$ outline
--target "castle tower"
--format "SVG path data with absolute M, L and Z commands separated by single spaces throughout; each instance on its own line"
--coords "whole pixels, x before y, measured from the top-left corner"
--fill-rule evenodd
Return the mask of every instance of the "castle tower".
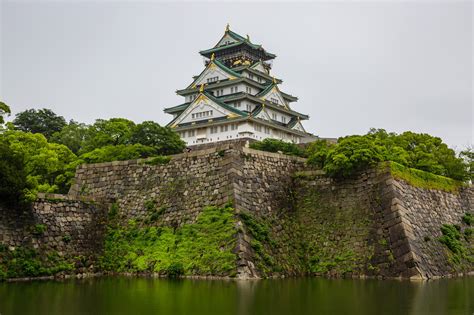
M 306 132 L 301 122 L 310 117 L 290 109 L 290 103 L 297 101 L 297 97 L 281 92 L 278 85 L 283 81 L 272 76 L 270 72 L 273 60 L 276 56 L 250 41 L 249 36 L 244 37 L 230 30 L 228 24 L 224 34 L 214 47 L 200 52 L 205 59 L 205 69 L 198 75 L 193 77 L 193 82 L 184 89 L 178 90 L 177 94 L 185 98 L 185 103 L 164 109 L 165 113 L 173 115 L 173 119 L 168 125 L 176 131 L 189 146 L 206 143 L 246 138 L 257 140 L 272 138 L 297 143 L 302 142 L 311 135 Z

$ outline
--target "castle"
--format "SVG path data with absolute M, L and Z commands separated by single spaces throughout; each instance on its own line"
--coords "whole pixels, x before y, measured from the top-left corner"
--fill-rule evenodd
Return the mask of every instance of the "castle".
M 306 132 L 301 122 L 310 116 L 295 111 L 290 108 L 290 103 L 297 101 L 297 97 L 280 91 L 278 85 L 283 81 L 272 76 L 270 72 L 273 60 L 276 56 L 250 41 L 249 37 L 244 37 L 230 30 L 228 24 L 224 34 L 214 47 L 199 52 L 205 59 L 205 69 L 198 75 L 193 77 L 193 82 L 184 89 L 178 90 L 177 94 L 185 98 L 185 103 L 164 109 L 165 113 L 173 115 L 173 120 L 167 125 L 175 130 L 188 145 L 193 145 L 246 138 L 257 140 L 272 138 L 295 143 L 300 143 L 308 141 L 314 137 Z

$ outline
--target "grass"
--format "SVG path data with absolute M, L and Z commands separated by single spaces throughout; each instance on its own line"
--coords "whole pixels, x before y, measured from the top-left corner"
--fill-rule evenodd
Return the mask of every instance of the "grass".
M 165 165 L 169 163 L 171 159 L 171 157 L 167 156 L 156 156 L 146 161 L 145 164 L 150 165 Z
M 233 276 L 236 272 L 236 255 L 234 254 L 236 229 L 233 208 L 229 207 L 220 208 L 207 206 L 197 218 L 195 223 L 187 224 L 177 228 L 148 226 L 140 226 L 132 219 L 124 226 L 114 223 L 109 225 L 104 247 L 104 253 L 100 260 L 100 266 L 103 270 L 117 272 L 153 272 L 169 276 L 190 275 L 210 275 Z
M 464 184 L 462 182 L 454 180 L 453 179 L 438 175 L 412 168 L 409 168 L 395 162 L 388 162 L 392 176 L 398 179 L 404 180 L 409 184 L 416 187 L 427 189 L 432 189 L 444 191 L 453 193 L 458 191 Z

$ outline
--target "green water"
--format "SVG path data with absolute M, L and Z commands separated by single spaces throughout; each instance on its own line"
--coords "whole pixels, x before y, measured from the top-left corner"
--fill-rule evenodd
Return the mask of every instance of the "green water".
M 424 282 L 361 280 L 294 279 L 276 280 L 242 281 L 200 280 L 176 280 L 137 278 L 100 278 L 94 279 L 59 282 L 54 281 L 21 283 L 0 283 L 0 315 L 19 314 L 189 314 L 195 315 L 206 314 L 328 314 L 332 315 L 343 314 L 415 314 L 420 315 L 453 314 L 472 315 L 474 311 L 474 278 L 453 279 Z

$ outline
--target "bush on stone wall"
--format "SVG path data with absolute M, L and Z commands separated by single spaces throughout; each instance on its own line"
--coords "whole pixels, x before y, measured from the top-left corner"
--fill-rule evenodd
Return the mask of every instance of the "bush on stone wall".
M 304 150 L 300 149 L 296 144 L 279 140 L 267 138 L 262 141 L 257 141 L 250 144 L 250 148 L 263 151 L 272 152 L 280 152 L 287 155 L 302 156 L 304 155 Z
M 335 146 L 319 141 L 310 145 L 307 150 L 309 164 L 325 170 L 327 174 L 333 177 L 350 177 L 382 161 L 392 161 L 407 167 L 466 182 L 470 177 L 468 164 L 465 159 L 456 155 L 455 151 L 451 149 L 439 138 L 424 134 L 419 134 L 411 132 L 405 132 L 401 134 L 389 133 L 382 129 L 372 129 L 367 135 L 355 135 L 340 138 Z

